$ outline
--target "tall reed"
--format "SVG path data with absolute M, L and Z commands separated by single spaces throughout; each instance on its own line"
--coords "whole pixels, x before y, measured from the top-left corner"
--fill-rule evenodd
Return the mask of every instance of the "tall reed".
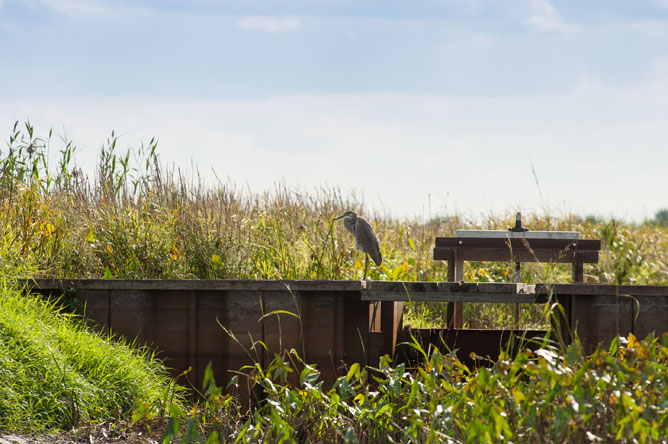
M 505 229 L 513 224 L 513 215 L 490 215 L 480 218 L 444 214 L 427 220 L 416 217 L 400 219 L 368 211 L 358 197 L 344 194 L 337 187 L 315 187 L 305 191 L 280 182 L 264 193 L 254 193 L 229 181 L 205 183 L 196 172 L 166 167 L 160 162 L 156 139 L 135 148 L 122 149 L 119 137 L 113 131 L 100 149 L 97 167 L 92 175 L 85 174 L 76 164 L 76 147 L 71 140 L 48 133 L 42 136 L 28 123 L 13 125 L 6 150 L 0 151 L 0 224 L 3 242 L 0 260 L 9 264 L 29 263 L 34 268 L 33 276 L 79 278 L 254 279 L 361 279 L 364 259 L 341 224 L 332 224 L 332 217 L 350 209 L 369 217 L 380 239 L 384 261 L 380 267 L 372 267 L 367 277 L 376 280 L 444 280 L 447 275 L 446 263 L 432 260 L 432 250 L 436 236 L 454 236 L 457 229 Z M 668 283 L 668 228 L 652 224 L 634 225 L 614 221 L 604 222 L 567 215 L 525 215 L 525 225 L 534 230 L 579 230 L 585 238 L 603 238 L 600 264 L 585 266 L 585 278 L 592 282 L 662 284 Z M 513 316 L 511 307 L 466 304 L 465 321 L 468 327 L 503 325 Z M 512 281 L 513 264 L 466 262 L 464 280 L 490 283 Z M 568 282 L 571 274 L 567 266 L 555 264 L 525 265 L 522 274 L 522 282 Z M 436 326 L 444 320 L 443 305 L 419 304 L 422 321 Z

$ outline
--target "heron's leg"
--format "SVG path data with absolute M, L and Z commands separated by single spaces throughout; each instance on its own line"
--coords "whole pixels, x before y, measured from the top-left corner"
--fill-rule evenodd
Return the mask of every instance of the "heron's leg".
M 363 281 L 364 279 L 365 281 L 367 272 L 368 264 L 368 254 L 365 253 L 365 265 Z

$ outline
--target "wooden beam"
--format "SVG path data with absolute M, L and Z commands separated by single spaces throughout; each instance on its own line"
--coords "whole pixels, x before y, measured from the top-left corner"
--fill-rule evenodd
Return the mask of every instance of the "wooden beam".
M 546 297 L 536 298 L 534 285 L 509 283 L 482 283 L 460 282 L 445 282 L 433 283 L 429 286 L 422 285 L 418 287 L 421 291 L 411 291 L 408 285 L 402 287 L 398 282 L 377 282 L 368 287 L 368 291 L 363 289 L 361 299 L 367 301 L 417 301 L 440 302 L 494 302 L 541 303 L 547 299 Z
M 597 239 L 579 239 L 575 240 L 563 239 L 521 239 L 515 238 L 511 239 L 497 238 L 461 237 L 435 237 L 435 247 L 446 248 L 498 248 L 527 249 L 527 245 L 532 249 L 548 249 L 563 250 L 567 249 L 590 250 L 601 250 L 601 241 Z
M 533 293 L 536 285 L 528 284 L 507 282 L 493 283 L 463 282 L 442 282 L 420 281 L 411 282 L 397 281 L 367 281 L 364 289 L 368 291 L 388 291 L 409 293 L 418 292 L 426 292 L 433 291 L 467 293 L 497 293 L 516 294 L 514 293 L 526 294 Z
M 551 294 L 564 295 L 589 296 L 605 295 L 606 296 L 626 295 L 631 296 L 652 296 L 663 297 L 668 296 L 668 286 L 656 285 L 620 285 L 598 284 L 535 284 L 535 291 L 537 295 L 547 295 Z
M 531 251 L 525 249 L 521 250 L 512 250 L 507 247 L 503 248 L 480 248 L 476 249 L 452 248 L 435 247 L 433 251 L 433 256 L 434 260 L 446 260 L 450 262 L 455 252 L 457 258 L 466 261 L 487 261 L 510 262 L 539 262 L 572 263 L 575 261 L 575 250 L 562 251 L 558 251 L 546 249 L 535 249 Z M 583 263 L 598 263 L 599 257 L 599 251 L 587 250 L 585 251 L 578 251 Z
M 537 300 L 537 296 L 533 294 L 484 293 L 468 293 L 464 292 L 460 293 L 452 292 L 425 292 L 408 295 L 404 293 L 377 291 L 363 291 L 361 299 L 365 301 L 391 301 L 441 302 L 453 302 L 455 303 L 468 302 L 517 303 L 544 303 L 544 301 Z
M 501 238 L 505 239 L 509 238 L 530 239 L 565 239 L 574 240 L 579 238 L 579 232 L 565 231 L 530 231 L 516 232 L 508 230 L 468 230 L 458 229 L 456 232 L 457 237 L 472 238 Z
M 339 281 L 315 280 L 218 280 L 180 279 L 168 280 L 156 279 L 37 279 L 25 281 L 28 286 L 43 289 L 57 290 L 71 288 L 86 290 L 102 289 L 107 290 L 123 290 L 127 289 L 138 290 L 199 290 L 206 291 L 210 290 L 251 291 L 284 291 L 288 288 L 292 291 L 359 291 L 362 287 L 362 281 L 337 280 Z

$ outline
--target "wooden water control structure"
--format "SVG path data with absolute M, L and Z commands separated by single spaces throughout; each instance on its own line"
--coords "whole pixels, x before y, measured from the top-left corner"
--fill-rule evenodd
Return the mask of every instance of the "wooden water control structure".
M 224 386 L 240 367 L 257 363 L 267 366 L 276 354 L 294 348 L 305 361 L 318 367 L 326 386 L 333 383 L 354 362 L 376 366 L 380 355 L 387 354 L 403 360 L 400 344 L 416 336 L 426 343 L 445 344 L 466 361 L 471 353 L 496 359 L 500 348 L 514 336 L 544 336 L 547 331 L 475 330 L 462 328 L 461 303 L 534 303 L 559 302 L 565 310 L 561 325 L 564 338 L 576 331 L 587 352 L 618 335 L 634 334 L 639 337 L 668 332 L 668 286 L 631 286 L 582 283 L 584 264 L 598 262 L 601 241 L 580 239 L 576 233 L 513 231 L 505 232 L 459 231 L 456 237 L 436 238 L 433 259 L 448 261 L 448 282 L 190 280 L 32 280 L 26 283 L 32 292 L 55 298 L 71 308 L 85 308 L 85 316 L 97 327 L 153 347 L 176 376 L 189 369 L 188 379 L 196 387 L 200 387 L 206 365 L 211 363 L 217 383 Z M 574 284 L 462 283 L 463 264 L 467 261 L 510 261 L 518 268 L 521 263 L 537 261 L 571 263 Z M 407 301 L 447 302 L 451 308 L 447 329 L 409 330 L 402 322 L 403 304 Z M 251 390 L 241 381 L 241 396 L 248 399 Z
M 483 261 L 514 262 L 516 266 L 516 281 L 519 282 L 521 262 L 537 262 L 570 263 L 572 267 L 572 278 L 575 283 L 583 282 L 584 263 L 598 263 L 601 240 L 589 240 L 579 239 L 579 232 L 553 231 L 530 231 L 522 226 L 521 213 L 517 212 L 515 226 L 506 231 L 496 230 L 457 230 L 457 237 L 436 237 L 433 255 L 435 260 L 446 260 L 448 264 L 448 281 L 459 282 L 463 280 L 464 261 Z M 452 328 L 463 328 L 462 302 L 456 302 L 448 306 L 448 326 Z

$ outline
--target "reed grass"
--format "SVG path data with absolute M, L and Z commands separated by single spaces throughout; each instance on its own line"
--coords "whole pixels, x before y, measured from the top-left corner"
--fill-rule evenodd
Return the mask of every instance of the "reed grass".
M 503 356 L 489 368 L 468 369 L 450 354 L 421 349 L 425 362 L 412 370 L 383 361 L 378 369 L 354 366 L 330 389 L 323 389 L 317 369 L 301 361 L 294 351 L 276 357 L 268 369 L 254 368 L 255 382 L 267 395 L 267 400 L 256 412 L 247 413 L 206 374 L 203 399 L 190 409 L 167 401 L 174 391 L 162 368 L 149 351 L 91 334 L 78 320 L 37 299 L 22 296 L 11 279 L 39 277 L 101 278 L 360 279 L 364 260 L 341 225 L 332 223 L 331 217 L 350 209 L 369 217 L 380 239 L 385 264 L 370 269 L 369 278 L 376 280 L 444 280 L 447 271 L 445 263 L 431 260 L 435 236 L 454 236 L 456 229 L 506 229 L 514 223 L 513 215 L 472 219 L 458 215 L 402 219 L 365 211 L 363 202 L 332 187 L 303 191 L 279 183 L 274 189 L 257 195 L 226 181 L 207 186 L 195 174 L 161 166 L 155 140 L 136 149 L 121 150 L 115 133 L 102 146 L 95 175 L 87 176 L 77 166 L 74 143 L 49 133 L 40 136 L 29 123 L 14 125 L 6 149 L 0 152 L 0 261 L 3 270 L 0 303 L 0 428 L 7 430 L 41 430 L 72 427 L 77 423 L 121 415 L 154 418 L 156 405 L 168 408 L 165 439 L 187 442 L 491 442 L 495 440 L 518 442 L 660 442 L 668 433 L 668 405 L 666 381 L 668 338 L 616 339 L 611 346 L 586 357 L 576 344 L 558 352 L 545 343 L 540 352 L 520 352 L 513 358 Z M 666 284 L 668 280 L 668 227 L 658 223 L 631 224 L 565 215 L 524 215 L 525 224 L 534 230 L 568 230 L 604 240 L 600 263 L 584 267 L 587 281 L 624 284 Z M 510 326 L 512 309 L 498 305 L 466 304 L 465 325 L 476 329 Z M 464 280 L 483 282 L 511 281 L 512 263 L 466 263 Z M 569 282 L 570 270 L 563 265 L 546 264 L 523 267 L 522 282 Z M 444 304 L 413 304 L 407 314 L 410 323 L 438 326 L 445 319 Z M 540 308 L 523 316 L 525 328 L 545 322 L 544 311 Z M 287 385 L 287 374 L 299 375 L 299 386 Z M 59 153 L 54 166 L 49 153 Z
M 95 175 L 87 176 L 76 165 L 76 148 L 72 142 L 49 133 L 41 137 L 29 123 L 14 125 L 6 150 L 0 153 L 0 224 L 5 247 L 0 252 L 0 260 L 6 263 L 30 263 L 34 270 L 29 277 L 86 278 L 239 279 L 361 279 L 364 259 L 341 224 L 332 223 L 332 217 L 351 209 L 370 218 L 380 239 L 384 262 L 380 267 L 372 267 L 367 276 L 372 280 L 441 281 L 448 275 L 445 262 L 432 260 L 432 248 L 436 236 L 454 236 L 457 229 L 506 229 L 514 224 L 513 214 L 472 219 L 459 215 L 438 215 L 427 220 L 418 217 L 398 219 L 365 210 L 362 201 L 335 188 L 294 189 L 281 182 L 265 193 L 253 193 L 230 182 L 204 183 L 196 172 L 169 169 L 160 163 L 156 141 L 123 151 L 114 132 L 101 148 Z M 599 264 L 585 266 L 586 281 L 608 283 L 664 284 L 668 282 L 668 227 L 656 223 L 634 224 L 568 215 L 525 214 L 524 224 L 534 230 L 559 230 L 578 231 L 586 238 L 601 238 L 604 244 Z M 491 328 L 511 325 L 512 307 L 495 304 L 465 304 L 464 325 L 473 328 Z M 466 262 L 463 279 L 478 282 L 513 282 L 513 264 Z M 521 282 L 570 282 L 570 269 L 564 264 L 524 264 Z M 415 324 L 438 326 L 444 325 L 444 304 L 409 304 L 408 318 Z M 540 309 L 528 308 L 527 325 L 541 321 Z M 49 153 L 60 153 L 56 162 L 50 162 Z

